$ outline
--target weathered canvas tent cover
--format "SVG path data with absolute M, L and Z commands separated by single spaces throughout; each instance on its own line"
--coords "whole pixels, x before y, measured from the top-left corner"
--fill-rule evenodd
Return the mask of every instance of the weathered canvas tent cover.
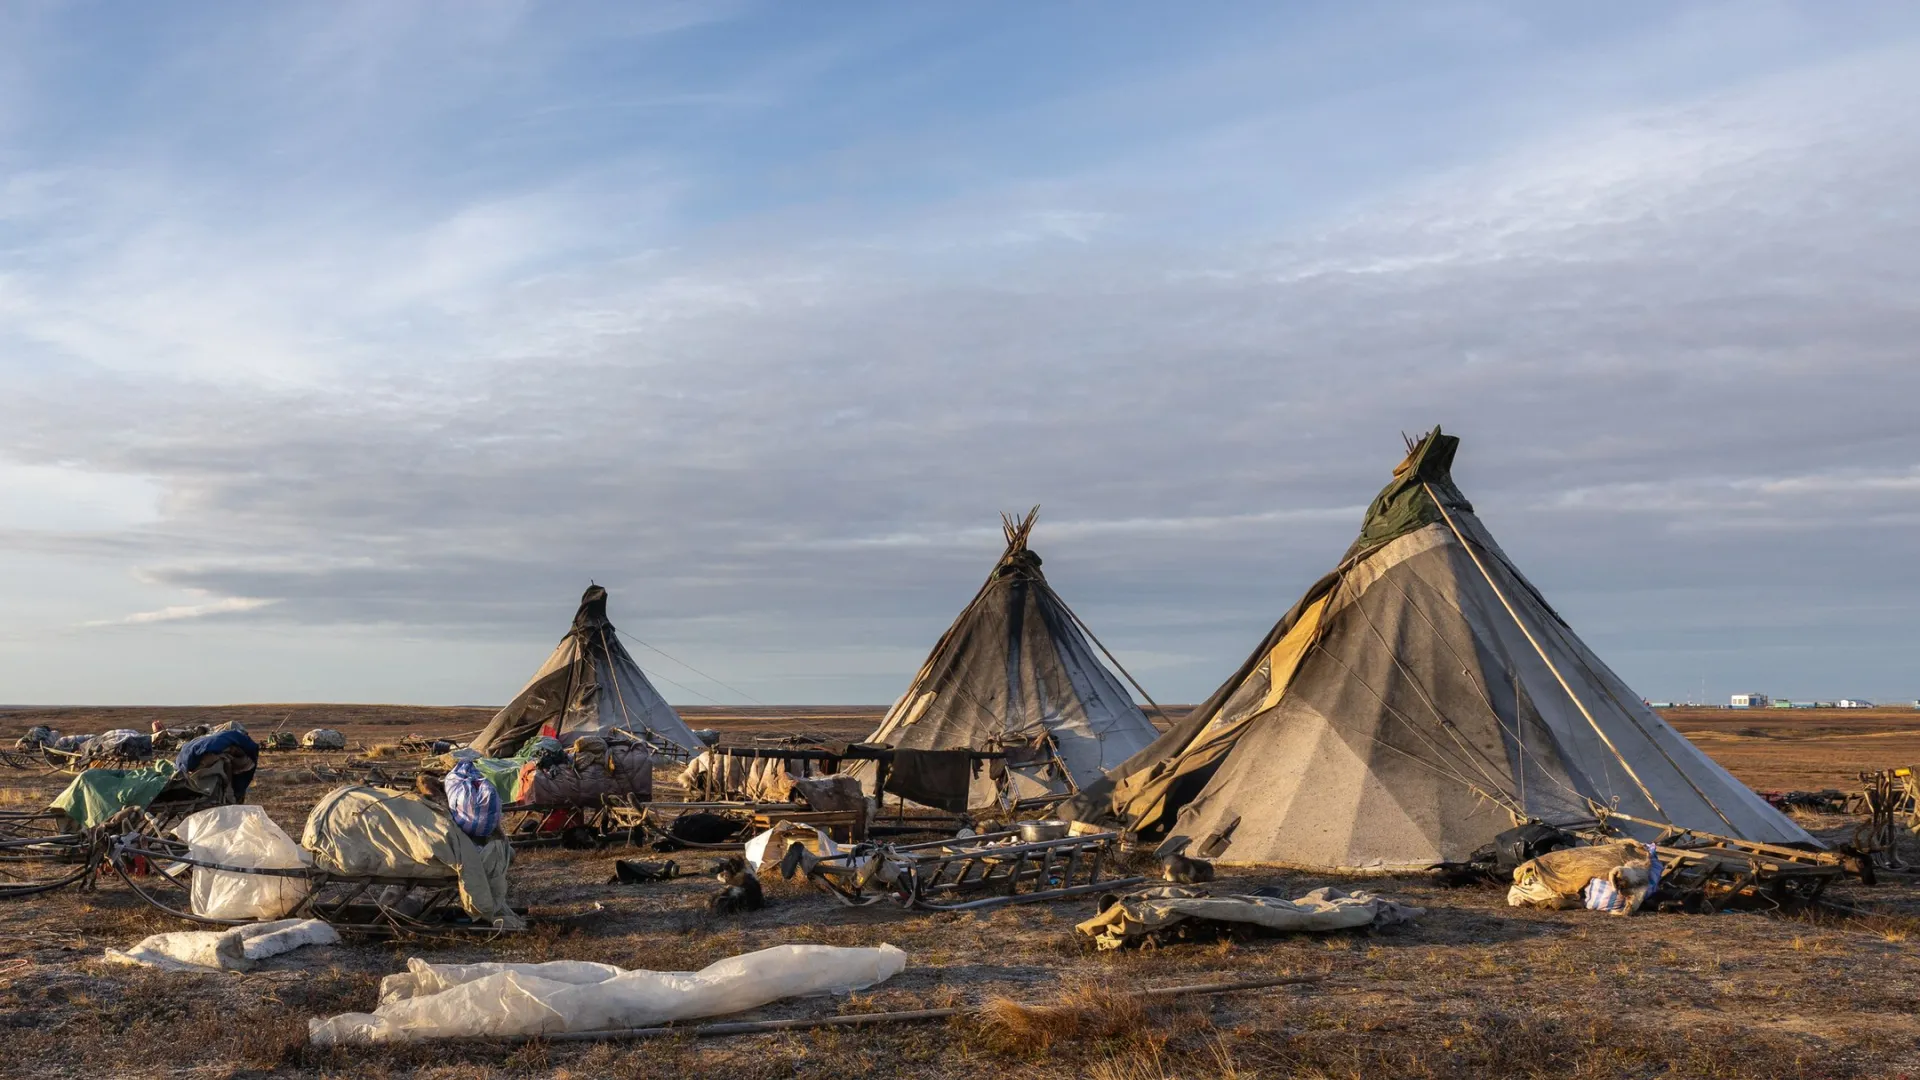
M 570 745 L 575 738 L 625 730 L 697 753 L 703 747 L 674 710 L 654 688 L 619 640 L 606 612 L 608 594 L 605 589 L 593 584 L 584 594 L 570 630 L 536 674 L 470 745 L 487 756 L 511 757 L 530 736 L 547 735 Z
M 1232 677 L 1190 716 L 1076 802 L 1071 815 L 1112 816 L 1145 836 L 1191 841 L 1191 853 L 1232 862 L 1270 862 L 1331 869 L 1418 868 L 1464 858 L 1499 832 L 1527 819 L 1574 825 L 1608 809 L 1654 822 L 1765 842 L 1813 844 L 1814 840 L 1671 728 L 1588 649 L 1497 546 L 1449 475 L 1458 440 L 1437 430 L 1415 445 L 1369 509 L 1359 538 L 1334 571 L 1312 586 Z M 1629 828 L 1650 840 L 1658 826 Z
M 1098 660 L 1080 621 L 1048 584 L 1041 570 L 1041 558 L 1026 546 L 1037 511 L 1022 519 L 1004 518 L 1007 549 L 984 585 L 939 641 L 912 682 L 867 741 L 913 750 L 996 749 L 1006 745 L 1032 745 L 1048 738 L 1076 788 L 1084 787 L 1149 744 L 1158 733 L 1115 675 Z

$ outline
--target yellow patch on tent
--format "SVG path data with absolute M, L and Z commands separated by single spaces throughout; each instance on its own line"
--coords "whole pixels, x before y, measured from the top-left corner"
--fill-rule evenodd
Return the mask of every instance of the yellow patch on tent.
M 921 719 L 937 696 L 935 691 L 927 691 L 919 695 L 901 721 L 901 725 L 910 725 Z
M 1317 635 L 1331 592 L 1308 606 L 1296 623 L 1269 653 L 1268 664 L 1270 674 L 1268 691 L 1258 711 L 1270 709 L 1281 700 L 1301 660 Z

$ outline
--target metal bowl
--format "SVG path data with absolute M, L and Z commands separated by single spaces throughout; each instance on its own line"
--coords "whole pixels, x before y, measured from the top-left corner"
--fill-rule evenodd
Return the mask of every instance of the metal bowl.
M 1018 822 L 1017 827 L 1023 842 L 1034 843 L 1065 838 L 1070 832 L 1070 823 L 1063 820 L 1050 819 Z

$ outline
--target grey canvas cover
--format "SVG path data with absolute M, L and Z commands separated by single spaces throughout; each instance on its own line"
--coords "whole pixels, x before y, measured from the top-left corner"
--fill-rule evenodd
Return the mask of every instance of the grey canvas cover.
M 1040 557 L 1026 546 L 1036 513 L 1003 519 L 1008 546 L 984 585 L 936 645 L 910 685 L 866 742 L 914 750 L 994 749 L 1048 745 L 1076 790 L 1152 743 L 1157 731 L 1114 673 L 1098 659 L 1081 623 L 1044 579 Z M 981 807 L 994 801 L 990 784 L 975 784 L 970 804 Z M 1039 773 L 1028 767 L 1028 788 Z
M 1361 536 L 1334 571 L 1316 583 L 1224 685 L 1189 717 L 1078 800 L 1069 815 L 1112 818 L 1143 835 L 1191 845 L 1190 854 L 1239 863 L 1275 863 L 1339 870 L 1411 869 L 1463 858 L 1502 831 L 1527 820 L 1570 825 L 1615 812 L 1657 824 L 1626 826 L 1644 839 L 1670 825 L 1762 842 L 1816 844 L 1813 838 L 1677 733 L 1590 650 L 1507 558 L 1450 479 L 1457 439 L 1436 430 L 1413 447 L 1368 513 Z
M 703 747 L 672 707 L 658 693 L 620 641 L 607 615 L 607 590 L 592 584 L 584 594 L 570 629 L 549 658 L 507 706 L 497 713 L 470 746 L 486 756 L 511 757 L 530 736 L 545 735 L 571 745 L 575 738 L 621 731 L 696 753 Z

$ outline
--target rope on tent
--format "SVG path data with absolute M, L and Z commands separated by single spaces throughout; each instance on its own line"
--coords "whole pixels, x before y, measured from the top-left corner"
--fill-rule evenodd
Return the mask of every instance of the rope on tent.
M 1569 640 L 1569 635 L 1556 630 L 1562 637 L 1562 643 L 1568 645 L 1585 674 L 1602 689 L 1634 726 L 1661 755 L 1674 770 L 1736 836 L 1739 830 L 1713 800 L 1672 757 L 1660 743 L 1656 737 L 1641 724 L 1633 712 L 1592 668 L 1574 645 L 1579 643 Z
M 1496 784 L 1491 791 L 1471 777 L 1453 769 L 1446 768 L 1359 727 L 1322 714 L 1329 726 L 1352 732 L 1406 758 L 1410 761 L 1443 777 L 1457 782 L 1471 791 L 1500 805 L 1519 820 L 1526 820 L 1525 808 L 1517 804 L 1512 794 L 1501 790 Z M 1327 650 L 1324 654 L 1344 668 L 1354 683 L 1368 690 L 1386 711 L 1405 723 L 1409 730 L 1425 739 L 1414 721 L 1392 705 L 1383 695 L 1333 652 Z M 1427 740 L 1442 761 L 1446 762 L 1446 753 L 1442 748 Z
M 604 624 L 598 630 L 603 652 L 607 657 L 609 670 L 615 689 L 615 694 L 625 726 L 630 733 L 633 726 L 633 717 L 624 699 L 624 693 L 620 685 L 620 672 L 606 637 Z M 644 720 L 640 726 L 648 735 L 659 736 Z
M 634 635 L 615 629 L 616 637 L 632 640 L 655 653 L 734 693 L 763 708 L 774 708 L 749 694 L 718 679 Z M 823 740 L 829 734 L 823 729 L 778 716 L 755 718 L 790 734 Z M 712 704 L 723 708 L 734 707 L 668 678 L 656 670 L 652 676 L 695 695 Z
M 1172 721 L 1165 712 L 1144 688 L 1127 670 L 1115 656 L 1098 638 L 1091 629 L 1064 600 L 1047 585 L 1044 590 L 1067 614 L 1072 621 L 1100 651 L 1113 666 L 1156 712 L 1171 725 Z
M 1601 727 L 1518 614 L 1490 573 L 1472 544 L 1467 541 L 1443 503 L 1427 483 L 1422 486 L 1458 540 L 1517 626 L 1572 702 L 1607 748 L 1612 753 L 1652 807 L 1671 824 L 1671 819 L 1617 747 Z
M 1472 675 L 1472 664 L 1459 651 L 1397 577 L 1384 576 L 1400 594 L 1411 610 L 1420 616 L 1434 635 L 1460 664 L 1462 673 L 1479 694 L 1480 699 L 1497 726 L 1513 738 L 1522 765 L 1516 779 L 1519 801 L 1526 803 L 1525 760 L 1530 757 L 1541 764 L 1542 774 L 1581 802 L 1590 802 L 1590 797 L 1563 781 L 1550 770 L 1539 754 L 1528 749 L 1524 736 L 1525 725 L 1517 713 L 1518 695 L 1516 691 L 1516 714 L 1514 723 L 1510 728 L 1492 701 L 1489 691 Z
M 1500 791 L 1497 783 L 1493 785 L 1495 794 L 1461 770 L 1446 749 L 1421 730 L 1422 726 L 1393 705 L 1381 691 L 1368 682 L 1350 665 L 1331 650 L 1322 650 L 1322 654 L 1341 666 L 1353 683 L 1367 690 L 1385 711 L 1401 721 L 1410 732 L 1425 743 L 1438 761 L 1449 767 L 1444 768 L 1356 725 L 1345 723 L 1331 716 L 1321 714 L 1331 726 L 1354 732 L 1480 794 L 1498 802 L 1510 812 L 1524 816 L 1524 807 L 1519 806 L 1511 793 Z
M 1368 627 L 1392 661 L 1413 688 L 1436 722 L 1453 740 L 1463 753 L 1463 758 L 1481 773 L 1482 777 L 1492 784 L 1499 784 L 1498 768 L 1492 760 L 1469 742 L 1453 723 L 1444 716 L 1434 702 L 1430 691 L 1400 657 L 1399 650 L 1393 647 L 1380 631 L 1360 594 L 1355 589 L 1352 593 L 1351 606 L 1359 611 Z M 1343 577 L 1341 584 L 1346 586 L 1350 579 Z
M 616 631 L 620 636 L 627 637 L 646 648 L 712 682 L 762 707 L 771 707 L 753 696 L 714 677 L 671 655 L 636 636 Z

